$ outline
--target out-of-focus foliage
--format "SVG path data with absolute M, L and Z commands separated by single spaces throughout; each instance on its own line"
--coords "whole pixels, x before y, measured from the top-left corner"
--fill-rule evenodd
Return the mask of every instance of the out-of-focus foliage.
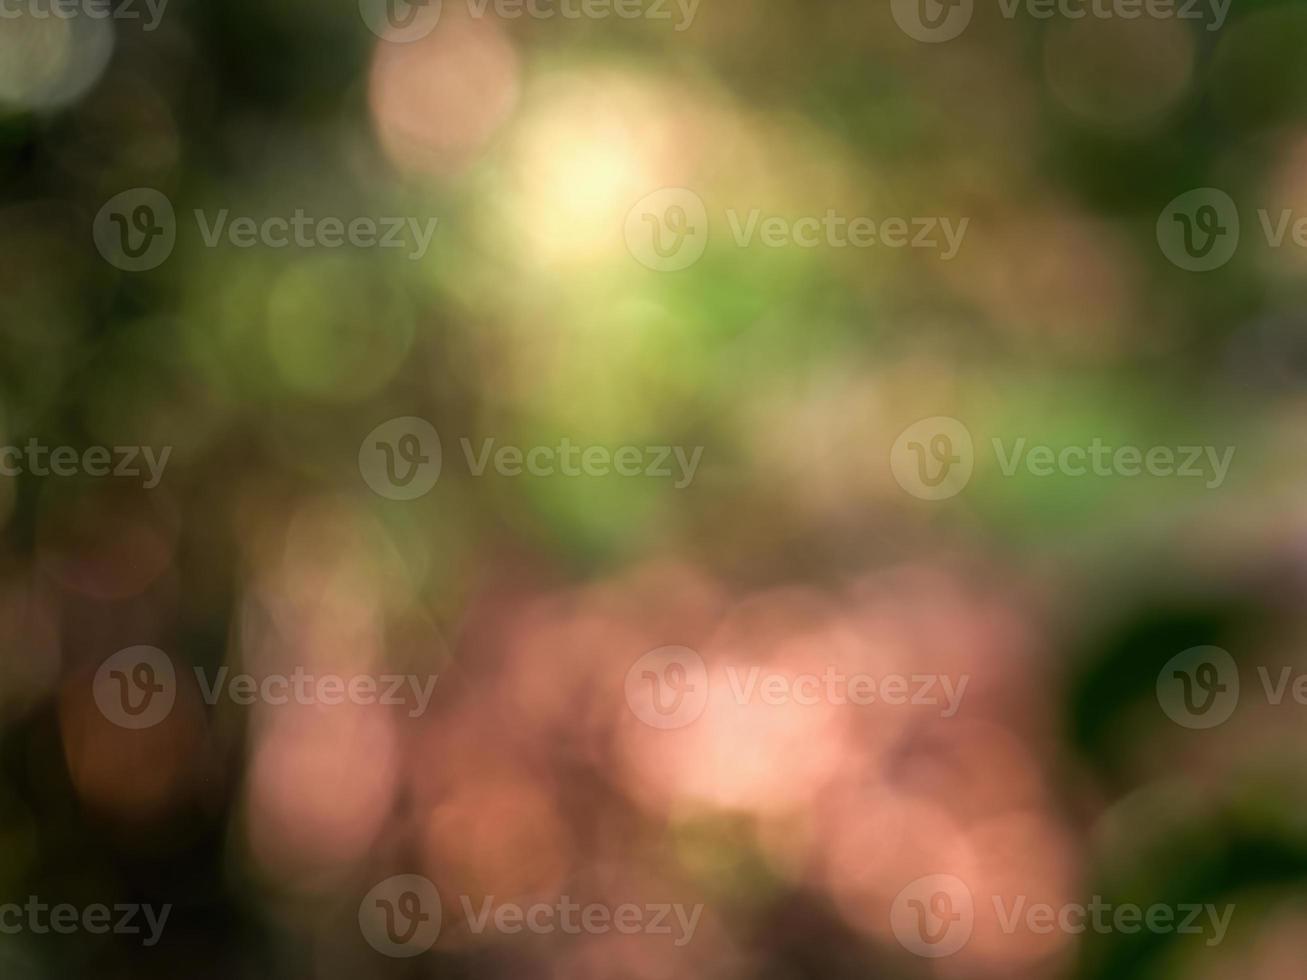
M 1257 670 L 1304 663 L 1307 514 L 1302 501 L 1307 249 L 1269 246 L 1260 218 L 1307 202 L 1307 5 L 1239 2 L 1217 30 L 1176 18 L 1035 18 L 979 1 L 961 37 L 926 45 L 898 28 L 889 3 L 702 0 L 683 31 L 673 19 L 505 18 L 468 0 L 446 0 L 434 31 L 405 45 L 378 37 L 353 3 L 171 0 L 157 21 L 0 18 L 0 445 L 172 447 L 161 482 L 32 473 L 0 480 L 0 901 L 171 903 L 164 936 L 0 934 L 0 977 L 867 977 L 1287 978 L 1300 975 L 1307 872 L 1302 706 L 1261 697 Z M 969 677 L 964 710 L 710 702 L 699 720 L 671 732 L 640 723 L 623 688 L 642 654 L 674 644 L 719 668 Z M 458 898 L 550 902 L 565 894 L 582 901 L 703 904 L 698 931 L 683 947 L 652 935 L 478 934 Z M 994 927 L 991 893 L 1043 902 L 1234 903 L 1223 941 L 1169 933 L 1006 933 Z M 427 711 L 204 702 L 202 683 L 229 672 L 439 675 Z M 1236 448 L 1224 481 L 1005 473 L 993 442 Z M 735 226 L 767 216 L 966 219 L 956 255 L 921 248 L 741 245 Z M 701 447 L 693 480 L 474 471 L 485 439 L 501 447 Z M 291 217 L 438 219 L 426 250 L 207 243 L 214 219 Z M 968 879 L 978 900 L 975 935 L 955 958 L 920 959 L 895 940 L 890 909 L 907 882 L 944 871 Z M 360 934 L 359 903 L 378 880 L 419 873 L 439 884 L 445 915 L 436 949 L 415 960 L 381 958 Z M 1231 651 L 1248 695 L 1224 727 L 1191 731 L 1160 711 L 1155 686 L 1171 657 L 1204 644 Z M 1239 203 L 1243 235 L 1231 261 L 1206 274 L 1179 269 L 1158 247 L 1158 216 L 1182 192 L 1219 187 Z M 110 656 L 141 644 L 165 650 L 181 681 L 168 719 L 143 731 L 114 726 L 95 705 L 92 679 Z M 977 447 L 966 492 L 935 503 L 904 492 L 889 463 L 899 433 L 932 416 L 963 420 Z M 429 419 L 444 450 L 441 480 L 419 500 L 387 500 L 360 475 L 360 447 L 387 419 Z M 91 230 L 109 199 L 138 187 L 160 191 L 176 211 L 176 249 L 155 269 L 125 272 L 103 257 Z M 710 218 L 702 259 L 678 272 L 650 269 L 623 234 L 633 207 L 661 188 L 692 189 Z

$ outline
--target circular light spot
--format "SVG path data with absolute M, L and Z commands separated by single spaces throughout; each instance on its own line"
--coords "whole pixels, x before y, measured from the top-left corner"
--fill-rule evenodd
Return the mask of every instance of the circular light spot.
M 1192 82 L 1195 52 L 1194 40 L 1187 27 L 1173 20 L 1144 19 L 1134 20 L 1084 18 L 1079 20 L 1064 20 L 1048 28 L 1044 49 L 1045 72 L 1050 90 L 1056 99 L 1082 119 L 1101 127 L 1131 129 L 1147 126 L 1178 102 Z
M 0 18 L 0 103 L 9 103 L 24 109 L 50 109 L 72 103 L 92 87 L 104 71 L 114 47 L 114 33 L 109 21 L 82 16 L 65 19 L 51 16 L 34 18 L 29 12 Z

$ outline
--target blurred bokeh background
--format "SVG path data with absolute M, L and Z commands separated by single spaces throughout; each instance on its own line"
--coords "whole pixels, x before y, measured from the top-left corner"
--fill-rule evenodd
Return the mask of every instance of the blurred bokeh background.
M 1301 978 L 1307 918 L 1306 707 L 1261 696 L 1256 668 L 1306 667 L 1307 508 L 1303 505 L 1307 249 L 1267 247 L 1255 211 L 1307 207 L 1307 4 L 1237 0 L 1219 28 L 1177 18 L 1036 18 L 979 0 L 963 34 L 939 45 L 908 37 L 884 0 L 702 0 L 691 19 L 510 16 L 447 0 L 432 31 L 404 42 L 379 36 L 352 0 L 170 0 L 157 21 L 0 17 L 0 445 L 173 447 L 162 482 L 24 473 L 0 482 L 0 901 L 172 904 L 160 943 L 119 935 L 0 934 L 3 977 L 474 978 Z M 648 651 L 675 644 L 747 671 L 967 675 L 965 707 L 951 718 L 925 707 L 711 703 L 695 722 L 668 732 L 642 723 L 623 692 L 629 669 Z M 703 903 L 692 943 L 648 935 L 479 935 L 462 920 L 458 895 L 526 903 L 567 894 L 590 901 Z M 980 910 L 997 893 L 1037 902 L 1234 903 L 1223 942 L 1168 933 L 1004 934 Z M 970 221 L 956 257 L 913 248 L 739 247 L 724 213 L 950 216 Z M 438 674 L 430 708 L 205 703 L 192 676 L 230 671 Z M 989 446 L 993 438 L 1041 445 L 1236 446 L 1226 480 L 1005 475 Z M 429 251 L 207 246 L 192 215 L 439 218 Z M 475 444 L 703 447 L 693 483 L 613 476 L 473 475 L 459 440 Z M 923 959 L 895 940 L 890 906 L 910 880 L 942 872 L 965 878 L 977 896 L 976 933 L 955 957 Z M 1206 274 L 1178 269 L 1157 246 L 1156 222 L 1171 199 L 1200 186 L 1222 188 L 1240 205 L 1244 236 L 1232 261 Z M 379 880 L 407 872 L 438 885 L 445 916 L 435 949 L 411 960 L 381 957 L 359 933 L 359 902 Z M 977 443 L 974 477 L 962 494 L 935 502 L 904 492 L 889 466 L 896 437 L 919 418 L 961 419 Z M 1246 695 L 1227 723 L 1205 731 L 1174 724 L 1155 695 L 1160 670 L 1181 651 L 1210 643 L 1239 663 Z M 133 731 L 97 711 L 92 679 L 109 656 L 140 644 L 166 651 L 179 676 L 176 706 L 160 725 Z M 387 500 L 360 475 L 360 444 L 386 420 L 413 416 L 435 425 L 445 450 L 441 480 L 418 500 Z M 672 273 L 638 262 L 623 234 L 633 206 L 660 188 L 693 188 L 713 220 L 701 261 Z M 98 252 L 91 228 L 106 201 L 141 186 L 160 190 L 177 210 L 177 248 L 157 269 L 123 272 Z

